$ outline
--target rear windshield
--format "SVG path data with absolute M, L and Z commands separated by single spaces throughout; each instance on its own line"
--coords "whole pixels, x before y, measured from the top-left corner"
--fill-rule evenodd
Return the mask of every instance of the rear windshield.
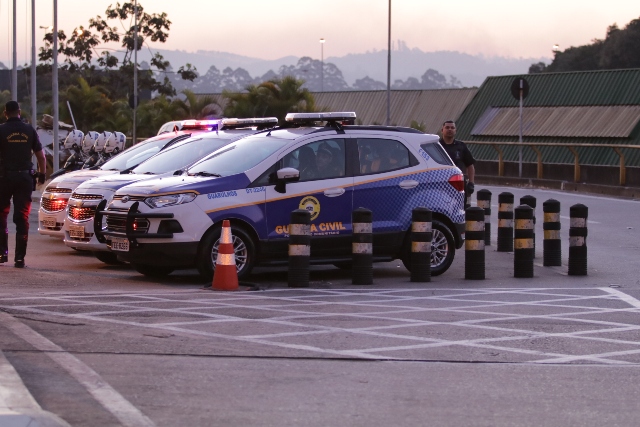
M 426 143 L 421 145 L 421 148 L 436 162 L 443 165 L 451 165 L 453 164 L 450 159 L 446 152 L 439 143 Z

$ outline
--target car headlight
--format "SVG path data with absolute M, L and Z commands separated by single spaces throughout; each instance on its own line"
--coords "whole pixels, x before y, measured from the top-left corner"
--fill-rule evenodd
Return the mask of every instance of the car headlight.
M 152 208 L 162 208 L 162 207 L 178 205 L 188 203 L 192 201 L 196 198 L 196 193 L 182 193 L 180 194 L 171 194 L 159 196 L 152 197 L 145 199 L 145 203 Z

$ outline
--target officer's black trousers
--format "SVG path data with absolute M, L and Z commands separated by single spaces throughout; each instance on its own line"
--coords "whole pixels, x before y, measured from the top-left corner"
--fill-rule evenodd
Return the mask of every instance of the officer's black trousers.
M 21 235 L 28 235 L 29 229 L 29 216 L 31 208 L 31 196 L 33 185 L 33 181 L 31 175 L 27 172 L 15 172 L 7 171 L 0 179 L 0 233 L 8 233 L 8 216 L 10 209 L 11 200 L 13 197 L 14 210 L 13 221 L 16 226 L 16 234 Z

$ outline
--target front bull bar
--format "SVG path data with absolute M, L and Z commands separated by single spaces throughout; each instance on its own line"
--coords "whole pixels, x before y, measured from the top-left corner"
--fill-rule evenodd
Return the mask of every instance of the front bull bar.
M 98 241 L 102 243 L 107 243 L 107 236 L 126 238 L 133 244 L 137 243 L 136 238 L 173 238 L 174 233 L 150 233 L 134 231 L 134 223 L 136 218 L 150 218 L 171 219 L 175 218 L 173 213 L 142 213 L 138 212 L 139 201 L 134 202 L 130 207 L 127 212 L 105 210 L 107 200 L 102 200 L 97 207 L 94 219 L 94 232 Z M 102 228 L 102 219 L 106 215 L 126 218 L 125 227 L 125 232 L 112 231 L 108 231 Z

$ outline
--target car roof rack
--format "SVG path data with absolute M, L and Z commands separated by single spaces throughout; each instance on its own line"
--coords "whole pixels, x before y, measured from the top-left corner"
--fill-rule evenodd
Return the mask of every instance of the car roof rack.
M 332 128 L 343 134 L 344 131 L 342 126 L 346 124 L 354 124 L 356 117 L 356 112 L 315 112 L 313 113 L 288 113 L 285 118 L 286 123 L 293 127 L 302 126 L 312 126 L 319 122 L 326 122 L 325 128 L 326 127 Z

